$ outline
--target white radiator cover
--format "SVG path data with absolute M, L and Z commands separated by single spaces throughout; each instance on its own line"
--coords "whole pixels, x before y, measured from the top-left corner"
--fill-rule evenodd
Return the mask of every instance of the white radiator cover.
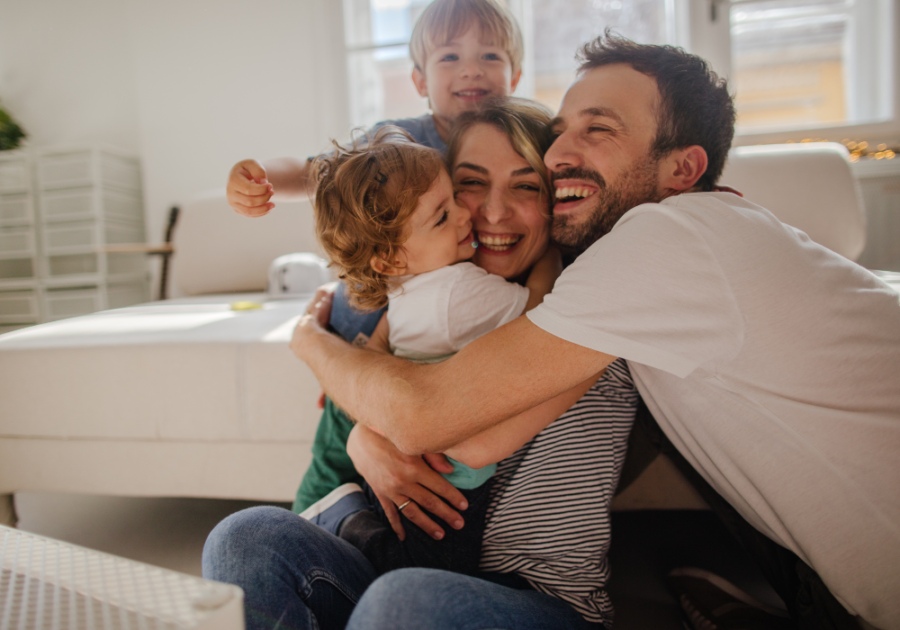
M 866 246 L 858 261 L 862 265 L 870 269 L 900 271 L 900 157 L 890 160 L 863 160 L 853 165 L 853 170 L 860 184 L 867 218 Z
M 205 580 L 13 529 L 0 526 L 0 629 L 61 630 L 244 630 L 243 591 L 236 586 Z

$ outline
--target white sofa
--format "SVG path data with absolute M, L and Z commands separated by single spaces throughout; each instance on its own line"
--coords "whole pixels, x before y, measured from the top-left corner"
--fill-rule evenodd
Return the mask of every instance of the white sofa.
M 8 495 L 18 491 L 55 491 L 137 496 L 183 496 L 291 500 L 307 464 L 319 412 L 316 404 L 320 390 L 312 374 L 287 348 L 291 333 L 308 300 L 302 299 L 268 301 L 264 292 L 270 262 L 279 255 L 299 251 L 319 251 L 313 232 L 309 201 L 285 203 L 265 218 L 250 220 L 234 214 L 221 193 L 200 196 L 183 206 L 174 238 L 173 283 L 184 297 L 69 319 L 20 330 L 0 337 L 0 465 L 0 520 L 13 521 Z M 262 309 L 235 311 L 230 306 L 239 300 L 263 303 Z
M 309 202 L 282 204 L 266 218 L 251 220 L 233 214 L 221 194 L 203 197 L 184 205 L 175 238 L 174 281 L 186 297 L 56 322 L 0 336 L 0 495 L 6 495 L 6 520 L 11 520 L 9 495 L 18 491 L 56 491 L 138 496 L 179 496 L 291 500 L 306 467 L 319 413 L 315 403 L 320 390 L 310 371 L 289 352 L 287 342 L 306 300 L 267 302 L 262 310 L 233 312 L 229 305 L 237 300 L 264 300 L 264 294 L 225 294 L 231 291 L 262 292 L 270 260 L 293 251 L 316 251 Z M 736 149 L 723 180 L 841 254 L 855 259 L 864 247 L 865 219 L 856 185 L 841 145 L 787 145 L 780 147 Z M 666 507 L 702 507 L 702 503 L 662 457 L 616 500 L 617 508 Z

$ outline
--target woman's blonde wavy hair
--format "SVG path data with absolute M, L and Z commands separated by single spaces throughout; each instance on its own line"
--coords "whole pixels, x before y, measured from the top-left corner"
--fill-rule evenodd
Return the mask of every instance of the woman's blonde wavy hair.
M 372 265 L 373 258 L 378 257 L 390 266 L 409 235 L 406 223 L 415 210 L 420 198 L 428 191 L 443 167 L 441 155 L 435 150 L 416 144 L 406 132 L 397 127 L 386 125 L 369 134 L 358 136 L 348 148 L 333 142 L 335 149 L 332 153 L 319 156 L 312 164 L 313 175 L 317 184 L 314 205 L 317 238 L 333 264 L 339 269 L 339 277 L 345 281 L 352 305 L 363 310 L 374 310 L 387 304 L 392 278 L 377 272 Z
M 485 101 L 477 109 L 462 113 L 454 122 L 451 128 L 445 158 L 448 170 L 452 173 L 465 134 L 474 126 L 478 124 L 490 125 L 505 135 L 509 140 L 512 147 L 534 170 L 540 176 L 542 201 L 551 199 L 549 173 L 542 158 L 553 140 L 550 124 L 553 116 L 549 109 L 538 103 L 530 100 L 512 97 L 494 97 Z

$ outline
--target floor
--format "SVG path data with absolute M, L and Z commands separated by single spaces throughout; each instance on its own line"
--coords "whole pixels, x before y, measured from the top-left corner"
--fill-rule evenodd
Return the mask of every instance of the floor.
M 664 574 L 678 566 L 698 566 L 717 572 L 767 603 L 778 605 L 777 597 L 768 588 L 743 553 L 708 511 L 648 511 L 615 513 L 613 521 L 613 545 L 610 556 L 613 577 L 609 588 L 617 609 L 616 630 L 683 630 L 678 606 L 665 587 Z M 194 575 L 200 575 L 200 557 L 205 538 L 214 525 L 230 513 L 261 503 L 202 499 L 156 498 L 136 498 L 38 493 L 19 493 L 16 498 L 20 529 Z

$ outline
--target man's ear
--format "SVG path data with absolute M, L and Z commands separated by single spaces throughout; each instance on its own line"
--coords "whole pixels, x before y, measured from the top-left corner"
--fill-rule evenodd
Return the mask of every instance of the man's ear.
M 660 185 L 661 189 L 675 193 L 683 192 L 693 188 L 702 175 L 707 171 L 708 159 L 705 149 L 698 145 L 693 145 L 686 148 L 675 150 L 663 158 L 660 176 L 661 178 Z
M 405 265 L 399 258 L 392 263 L 390 263 L 380 256 L 376 254 L 370 260 L 370 265 L 374 271 L 382 275 L 391 276 L 397 276 L 402 275 L 405 270 Z
M 412 74 L 412 80 L 419 95 L 426 98 L 428 97 L 427 84 L 425 75 L 418 67 L 414 67 Z
M 511 82 L 510 89 L 510 93 L 514 93 L 517 86 L 521 78 L 522 73 L 521 69 L 517 70 L 512 77 Z

